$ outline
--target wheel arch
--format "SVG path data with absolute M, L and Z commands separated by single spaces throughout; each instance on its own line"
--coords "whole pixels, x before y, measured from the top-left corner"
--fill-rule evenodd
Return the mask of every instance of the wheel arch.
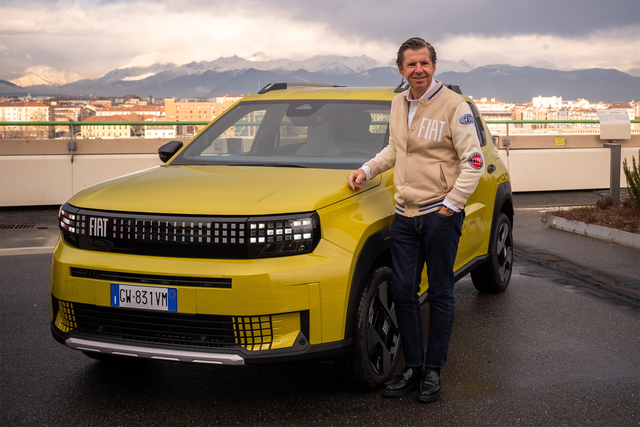
M 499 214 L 499 213 L 503 213 L 508 217 L 513 230 L 514 213 L 512 191 L 510 182 L 506 181 L 499 185 L 496 190 L 496 194 L 494 202 L 494 212 L 492 220 L 490 236 L 493 236 L 496 226 Z M 488 249 L 488 253 L 491 253 L 493 243 L 491 238 Z
M 385 265 L 391 267 L 390 238 L 390 227 L 385 227 L 368 237 L 358 255 L 351 282 L 347 310 L 345 326 L 345 339 L 352 337 L 355 319 L 355 315 L 357 312 L 360 298 L 360 294 L 366 283 L 367 278 L 370 272 L 376 268 Z

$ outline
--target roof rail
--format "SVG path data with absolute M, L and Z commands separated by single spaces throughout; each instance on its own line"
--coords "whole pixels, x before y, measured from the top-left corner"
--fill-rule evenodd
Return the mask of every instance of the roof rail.
M 446 87 L 455 92 L 461 95 L 463 94 L 459 86 L 457 85 L 445 84 Z
M 405 90 L 409 89 L 409 84 L 403 79 L 400 84 L 394 91 L 396 93 L 404 92 Z M 458 85 L 444 84 L 444 86 L 457 93 L 462 95 L 463 94 L 459 86 Z
M 409 89 L 409 84 L 403 78 L 401 81 L 401 82 L 396 88 L 394 91 L 394 93 L 398 93 L 403 92 L 408 89 Z
M 286 89 L 289 87 L 343 87 L 345 86 L 327 84 L 317 83 L 292 82 L 288 83 L 284 82 L 278 83 L 270 83 L 263 87 L 257 94 L 263 94 L 275 90 L 281 90 Z

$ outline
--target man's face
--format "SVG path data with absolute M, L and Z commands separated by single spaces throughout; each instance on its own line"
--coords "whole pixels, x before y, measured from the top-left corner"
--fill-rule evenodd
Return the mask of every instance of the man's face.
M 429 49 L 427 47 L 417 50 L 407 49 L 404 53 L 404 60 L 402 66 L 398 67 L 401 75 L 406 79 L 410 86 L 412 95 L 415 99 L 419 98 L 424 94 L 431 84 L 433 75 L 435 72 L 436 66 L 432 62 L 429 53 Z

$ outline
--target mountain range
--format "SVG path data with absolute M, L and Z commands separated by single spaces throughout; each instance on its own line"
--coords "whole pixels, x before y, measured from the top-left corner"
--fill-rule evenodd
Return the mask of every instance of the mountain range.
M 365 56 L 351 57 L 327 55 L 316 56 L 304 61 L 297 61 L 285 59 L 251 61 L 237 56 L 222 58 L 212 61 L 192 62 L 184 65 L 160 64 L 115 69 L 97 79 L 85 79 L 61 85 L 52 84 L 21 87 L 0 79 L 0 95 L 27 95 L 119 97 L 131 94 L 147 97 L 211 98 L 221 94 L 246 94 L 256 92 L 268 83 L 278 82 L 323 83 L 335 85 L 368 87 L 379 86 L 397 86 L 402 80 L 395 65 L 385 65 Z M 505 102 L 527 102 L 536 96 L 558 96 L 571 100 L 582 98 L 592 101 L 625 102 L 640 100 L 640 78 L 612 69 L 595 69 L 562 71 L 531 67 L 517 67 L 509 65 L 491 65 L 475 68 L 463 61 L 456 62 L 440 60 L 437 65 L 436 79 L 460 86 L 463 92 L 477 99 L 482 97 L 495 98 Z M 47 81 L 46 76 L 30 76 L 31 81 Z

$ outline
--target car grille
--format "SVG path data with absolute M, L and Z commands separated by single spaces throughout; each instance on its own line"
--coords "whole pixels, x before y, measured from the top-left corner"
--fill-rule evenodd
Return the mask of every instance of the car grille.
M 216 217 L 131 214 L 85 210 L 78 210 L 72 224 L 76 231 L 76 242 L 69 242 L 82 249 L 97 251 L 131 254 L 186 258 L 247 259 L 246 240 L 246 217 Z M 63 234 L 63 238 L 69 238 Z
M 58 301 L 58 310 L 56 326 L 64 332 L 70 332 L 86 337 L 93 337 L 145 343 L 207 348 L 233 348 L 242 347 L 248 350 L 270 350 L 273 342 L 273 316 L 227 316 L 196 314 L 174 313 L 106 307 L 62 301 Z
M 170 276 L 128 273 L 70 267 L 70 275 L 73 277 L 87 278 L 115 282 L 165 285 L 168 286 L 182 286 L 205 287 L 229 289 L 232 287 L 232 279 L 228 278 L 198 277 Z

